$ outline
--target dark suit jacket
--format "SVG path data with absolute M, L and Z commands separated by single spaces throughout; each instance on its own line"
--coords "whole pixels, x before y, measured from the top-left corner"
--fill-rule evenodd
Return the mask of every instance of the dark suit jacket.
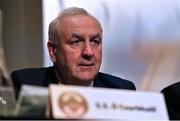
M 180 82 L 173 84 L 163 89 L 161 92 L 164 94 L 165 98 L 168 111 L 169 117 L 171 120 L 178 120 L 176 119 L 180 120 Z
M 58 81 L 55 75 L 54 71 L 54 67 L 48 67 L 46 68 L 41 68 L 25 69 L 14 71 L 11 75 L 12 78 L 15 86 L 16 96 L 18 95 L 22 84 L 37 85 L 42 86 L 46 86 L 46 87 L 51 83 L 59 84 L 58 83 Z M 97 76 L 94 80 L 93 85 L 95 87 L 102 87 L 111 88 L 126 89 L 135 90 L 135 85 L 131 82 L 127 80 L 121 79 L 121 78 L 106 74 L 99 72 Z

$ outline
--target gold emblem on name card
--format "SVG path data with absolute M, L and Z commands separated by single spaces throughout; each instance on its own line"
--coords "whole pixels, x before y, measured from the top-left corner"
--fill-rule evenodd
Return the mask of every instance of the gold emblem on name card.
M 59 100 L 59 104 L 60 108 L 65 115 L 66 113 L 66 116 L 74 118 L 79 118 L 83 116 L 87 111 L 88 109 L 88 105 L 86 100 L 85 97 L 83 97 L 80 93 L 74 92 L 70 91 L 72 92 L 65 92 L 60 96 Z

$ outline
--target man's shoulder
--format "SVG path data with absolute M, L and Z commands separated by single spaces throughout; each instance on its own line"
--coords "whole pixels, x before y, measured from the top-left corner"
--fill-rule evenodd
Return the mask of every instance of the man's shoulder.
M 102 85 L 104 87 L 114 88 L 125 89 L 130 89 L 134 90 L 136 89 L 134 83 L 128 80 L 112 75 L 105 73 L 99 72 L 95 80 L 95 87 L 97 84 L 97 86 L 101 85 L 100 86 Z
M 166 99 L 166 100 L 170 100 L 173 101 L 171 100 L 177 101 L 177 98 L 179 102 L 180 98 L 180 82 L 178 82 L 173 84 L 172 84 L 168 86 L 163 89 L 162 90 L 161 92 L 163 93 Z M 180 103 L 178 103 L 179 104 L 180 106 Z
M 164 88 L 161 92 L 164 93 L 174 93 L 172 94 L 179 92 L 180 88 L 180 82 L 179 82 L 172 84 Z M 179 94 L 180 96 L 180 93 Z
M 26 68 L 17 70 L 12 72 L 11 77 L 15 83 L 19 83 L 20 85 L 23 84 L 27 84 L 40 85 L 44 84 L 47 79 L 48 75 L 49 77 L 53 69 L 52 68 L 54 67 L 43 67 L 45 68 L 41 67 L 43 68 Z
M 32 85 L 42 86 L 46 86 L 50 83 L 50 79 L 48 78 L 51 76 L 50 72 L 51 74 L 52 67 L 47 67 L 43 68 L 27 68 L 16 70 L 11 73 L 11 77 L 15 88 L 16 97 L 18 96 L 20 89 L 23 84 Z
M 53 67 L 42 67 L 40 68 L 25 68 L 16 70 L 12 72 L 12 75 L 18 74 L 19 75 L 24 75 L 25 74 L 26 75 L 37 74 L 37 75 L 41 73 L 44 73 Z
M 178 83 L 175 83 L 166 87 L 161 91 L 164 95 L 166 102 L 167 107 L 170 119 L 173 120 L 175 120 L 180 119 L 180 114 L 179 116 L 180 108 L 180 82 L 176 82 Z

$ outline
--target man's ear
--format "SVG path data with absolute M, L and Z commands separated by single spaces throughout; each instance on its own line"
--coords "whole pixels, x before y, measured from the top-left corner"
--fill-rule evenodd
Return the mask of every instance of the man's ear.
M 48 41 L 47 45 L 49 53 L 50 58 L 53 63 L 56 62 L 56 48 L 55 44 L 51 41 Z

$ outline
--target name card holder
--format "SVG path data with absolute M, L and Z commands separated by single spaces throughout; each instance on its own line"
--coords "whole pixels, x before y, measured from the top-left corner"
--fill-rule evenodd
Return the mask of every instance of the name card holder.
M 151 92 L 132 91 L 126 90 L 115 89 L 99 88 L 92 87 L 70 86 L 64 86 L 56 85 L 52 84 L 54 85 L 50 85 L 49 89 L 51 110 L 52 112 L 52 117 L 55 119 L 120 119 L 145 120 L 143 119 L 150 120 L 168 120 L 168 117 L 165 103 L 163 95 L 159 93 Z

